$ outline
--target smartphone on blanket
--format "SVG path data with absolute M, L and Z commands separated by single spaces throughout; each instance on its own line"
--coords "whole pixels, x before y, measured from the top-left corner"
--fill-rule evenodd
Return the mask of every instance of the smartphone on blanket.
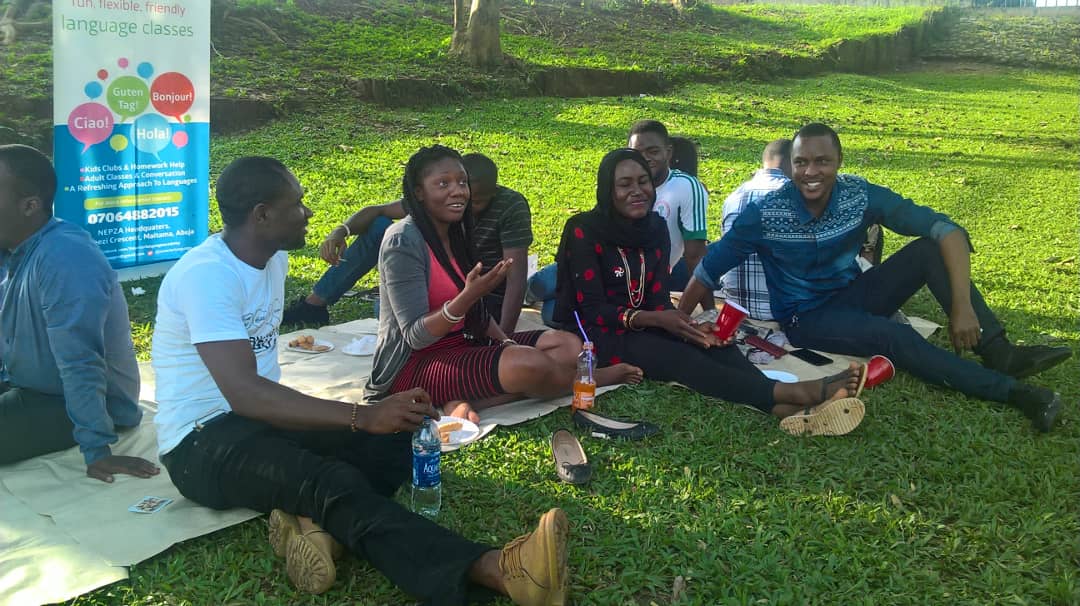
M 803 348 L 790 351 L 790 354 L 814 366 L 822 366 L 830 364 L 834 361 L 833 360 L 812 350 Z

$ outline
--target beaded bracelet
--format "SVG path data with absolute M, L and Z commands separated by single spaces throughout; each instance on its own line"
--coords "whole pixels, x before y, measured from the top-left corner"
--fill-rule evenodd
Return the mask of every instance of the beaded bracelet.
M 464 314 L 460 316 L 454 316 L 449 310 L 449 301 L 443 303 L 441 310 L 441 313 L 444 319 L 451 324 L 456 324 L 460 322 L 465 318 Z
M 357 424 L 357 419 L 359 404 L 353 401 L 350 424 L 350 430 L 355 433 L 361 431 Z

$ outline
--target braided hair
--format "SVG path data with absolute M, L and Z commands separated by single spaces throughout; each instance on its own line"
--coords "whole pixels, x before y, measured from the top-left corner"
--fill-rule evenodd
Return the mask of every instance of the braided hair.
M 413 220 L 436 259 L 460 290 L 465 288 L 464 275 L 455 269 L 422 202 L 416 198 L 416 188 L 420 187 L 425 170 L 434 163 L 446 158 L 462 161 L 461 153 L 448 147 L 436 144 L 429 147 L 424 147 L 411 156 L 406 166 L 402 184 L 404 210 Z M 473 231 L 475 223 L 470 202 L 466 204 L 462 221 L 449 225 L 449 238 L 451 251 L 458 266 L 464 273 L 472 270 L 479 258 L 474 243 Z M 465 322 L 465 337 L 475 341 L 484 341 L 491 318 L 482 298 L 467 311 Z

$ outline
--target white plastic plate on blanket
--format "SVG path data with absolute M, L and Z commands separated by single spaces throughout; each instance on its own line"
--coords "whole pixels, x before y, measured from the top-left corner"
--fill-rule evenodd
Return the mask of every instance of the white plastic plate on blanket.
M 452 416 L 442 416 L 436 424 L 441 428 L 455 423 L 460 424 L 459 428 L 450 432 L 448 441 L 443 443 L 444 450 L 448 447 L 458 447 L 476 440 L 480 434 L 480 430 L 476 424 L 464 418 Z
M 766 377 L 782 383 L 798 383 L 798 377 L 790 372 L 772 369 L 768 369 L 762 371 Z
M 287 349 L 290 351 L 307 354 L 317 354 L 326 353 L 334 349 L 334 345 L 331 342 L 315 339 L 310 349 L 298 346 L 291 345 L 287 345 Z
M 359 338 L 355 338 L 349 343 L 342 347 L 342 353 L 353 356 L 366 356 L 373 355 L 377 342 L 377 337 L 374 335 L 365 335 Z

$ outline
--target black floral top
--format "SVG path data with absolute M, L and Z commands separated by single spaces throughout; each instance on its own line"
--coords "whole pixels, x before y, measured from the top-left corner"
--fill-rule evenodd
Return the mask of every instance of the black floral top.
M 620 247 L 602 243 L 583 224 L 573 228 L 573 237 L 569 238 L 564 259 L 558 259 L 558 263 L 566 263 L 569 269 L 577 310 L 588 335 L 595 345 L 598 359 L 603 365 L 622 362 L 623 337 L 628 331 L 624 324 L 624 315 L 631 310 L 659 311 L 673 308 L 667 286 L 669 271 L 668 260 L 670 247 L 665 237 L 661 247 L 648 249 Z

